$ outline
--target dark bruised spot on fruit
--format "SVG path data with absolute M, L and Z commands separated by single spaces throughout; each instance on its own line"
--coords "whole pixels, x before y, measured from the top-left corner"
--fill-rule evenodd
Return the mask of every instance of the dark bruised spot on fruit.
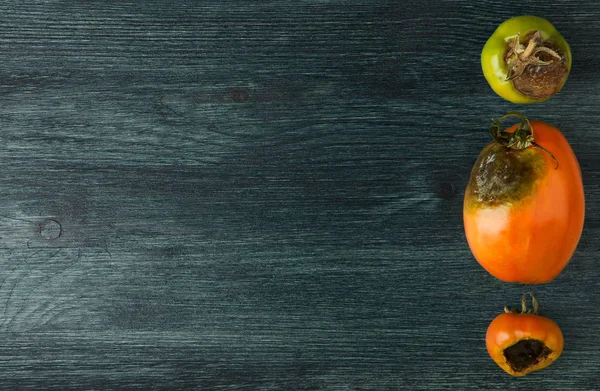
M 514 87 L 522 94 L 534 99 L 550 98 L 556 94 L 561 88 L 569 74 L 566 55 L 552 38 L 543 42 L 538 32 L 530 32 L 525 36 L 523 41 L 530 44 L 531 50 L 527 50 L 525 46 L 515 41 L 509 43 L 505 57 L 509 71 L 509 78 L 512 82 Z
M 523 200 L 533 193 L 538 179 L 544 175 L 546 168 L 546 163 L 539 151 L 532 147 L 521 150 L 509 149 L 493 141 L 480 154 L 472 170 L 469 183 L 471 197 L 468 201 L 470 206 L 486 206 L 491 207 L 509 204 L 515 204 Z
M 513 84 L 516 89 L 524 95 L 536 99 L 548 98 L 558 93 L 564 82 L 568 74 L 567 68 L 564 63 L 555 63 L 545 66 L 533 66 L 531 65 L 526 68 L 521 76 L 513 80 Z
M 534 366 L 543 361 L 552 353 L 552 350 L 546 346 L 543 342 L 535 339 L 523 339 L 503 350 L 503 352 L 508 364 L 513 371 L 520 373 L 533 366 Z

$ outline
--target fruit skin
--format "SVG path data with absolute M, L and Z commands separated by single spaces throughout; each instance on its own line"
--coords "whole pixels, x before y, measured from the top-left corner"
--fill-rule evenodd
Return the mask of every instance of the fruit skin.
M 535 158 L 542 162 L 542 169 L 532 176 L 517 180 L 520 189 L 504 199 L 482 200 L 480 195 L 473 194 L 477 179 L 477 162 L 474 167 L 465 193 L 463 215 L 466 238 L 473 255 L 485 270 L 502 281 L 529 284 L 542 284 L 553 280 L 568 264 L 578 244 L 583 229 L 585 210 L 584 192 L 579 164 L 569 144 L 560 131 L 553 126 L 539 121 L 530 121 L 537 144 L 553 154 L 559 164 L 545 151 L 531 146 L 521 151 L 509 151 L 511 158 L 526 156 Z M 481 157 L 490 148 L 503 148 L 493 141 L 482 153 Z M 507 130 L 512 133 L 516 129 L 516 125 Z
M 548 366 L 558 359 L 562 352 L 564 347 L 564 340 L 563 335 L 559 327 L 555 322 L 548 318 L 534 314 L 503 313 L 496 317 L 489 326 L 486 335 L 486 347 L 491 358 L 504 370 L 511 375 L 516 376 L 523 376 L 527 374 L 544 368 Z M 535 366 L 528 368 L 521 372 L 514 371 L 508 363 L 503 353 L 504 349 L 524 339 L 534 339 L 542 342 L 553 351 Z
M 512 82 L 506 80 L 508 72 L 504 57 L 507 50 L 507 42 L 510 38 L 514 38 L 519 32 L 523 36 L 528 32 L 534 30 L 539 30 L 544 40 L 554 37 L 555 43 L 565 55 L 568 72 L 570 72 L 572 64 L 572 57 L 570 48 L 567 42 L 551 23 L 545 19 L 535 16 L 525 16 L 518 16 L 507 20 L 501 24 L 491 36 L 485 44 L 481 54 L 481 64 L 483 73 L 490 86 L 498 95 L 511 102 L 519 104 L 526 104 L 542 102 L 551 97 L 537 99 L 529 97 L 521 93 L 514 87 Z M 566 78 L 560 87 L 564 85 Z

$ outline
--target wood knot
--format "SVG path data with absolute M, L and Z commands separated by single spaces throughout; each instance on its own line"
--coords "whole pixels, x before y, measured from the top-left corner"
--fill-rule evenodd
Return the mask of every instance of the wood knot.
M 52 219 L 48 219 L 41 224 L 40 225 L 40 236 L 46 240 L 56 240 L 61 236 L 62 232 L 62 227 L 60 223 L 56 220 Z

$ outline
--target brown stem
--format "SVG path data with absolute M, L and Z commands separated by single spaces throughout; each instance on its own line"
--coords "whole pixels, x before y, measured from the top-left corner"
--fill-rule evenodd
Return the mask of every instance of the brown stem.
M 515 38 L 509 43 L 509 49 L 506 54 L 507 70 L 507 74 L 506 81 L 514 80 L 522 75 L 528 65 L 544 66 L 551 65 L 554 61 L 554 59 L 547 61 L 541 60 L 537 55 L 542 52 L 550 54 L 551 56 L 560 61 L 562 58 L 556 51 L 544 45 L 539 31 L 535 31 L 529 40 L 527 46 L 520 43 L 520 34 L 517 34 Z
M 540 52 L 544 52 L 548 53 L 557 59 L 560 60 L 562 59 L 560 55 L 558 53 L 551 49 L 547 47 L 542 47 L 539 47 L 535 50 L 534 55 L 539 53 Z M 551 61 L 547 62 L 550 63 L 551 63 Z
M 504 308 L 504 312 L 508 314 L 508 313 L 517 314 L 517 310 L 513 308 L 514 309 L 509 309 L 506 305 Z
M 532 313 L 537 315 L 538 313 L 539 306 L 537 301 L 532 292 L 528 292 L 523 295 L 522 300 L 522 309 L 521 313 L 524 314 L 528 314 Z M 527 310 L 527 296 L 531 297 L 532 306 L 533 308 L 529 310 Z
M 520 57 L 522 58 L 520 59 L 527 59 L 533 52 L 536 47 L 537 44 L 535 38 L 531 38 L 528 44 L 528 45 L 525 50 Z

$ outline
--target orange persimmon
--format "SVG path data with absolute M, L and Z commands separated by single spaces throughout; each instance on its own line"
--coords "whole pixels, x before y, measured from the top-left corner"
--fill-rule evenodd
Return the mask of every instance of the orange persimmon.
M 505 306 L 505 313 L 497 316 L 489 325 L 486 335 L 486 346 L 490 356 L 503 370 L 514 376 L 523 376 L 531 372 L 545 368 L 555 361 L 561 355 L 564 345 L 563 335 L 558 325 L 551 319 L 538 315 L 538 304 L 534 296 L 530 293 L 533 306 L 533 310 L 527 310 L 526 301 L 527 293 L 522 300 L 522 312 L 510 311 Z
M 491 124 L 490 132 L 495 140 L 483 149 L 472 170 L 464 199 L 463 218 L 466 237 L 473 255 L 485 270 L 502 281 L 539 284 L 551 281 L 565 268 L 574 253 L 582 233 L 584 218 L 584 194 L 580 166 L 569 144 L 560 131 L 553 126 L 539 121 L 530 121 L 521 113 L 510 113 Z M 501 130 L 501 121 L 510 116 L 519 116 L 523 121 L 505 130 Z

